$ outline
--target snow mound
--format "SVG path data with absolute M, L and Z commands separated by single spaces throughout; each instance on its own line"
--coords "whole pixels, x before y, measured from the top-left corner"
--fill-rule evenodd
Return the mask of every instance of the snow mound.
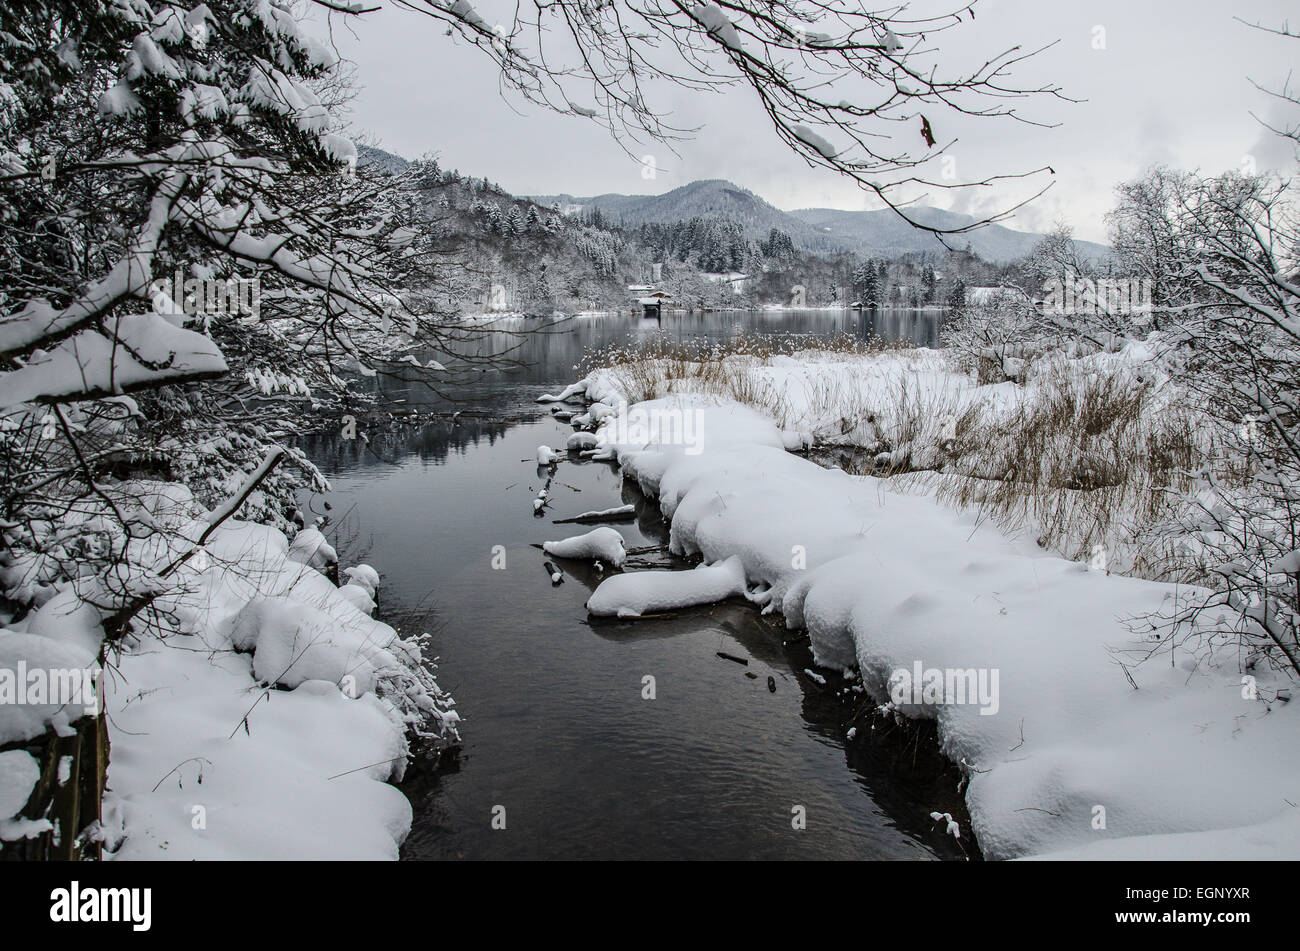
M 39 779 L 39 768 L 35 759 L 23 750 L 12 750 L 0 753 L 0 820 L 10 819 L 18 814 L 26 804 L 34 787 Z
M 586 392 L 586 380 L 572 384 L 567 387 L 558 395 L 545 394 L 537 398 L 536 402 L 544 403 L 555 402 L 574 402 L 581 401 Z
M 70 724 L 88 713 L 87 704 L 75 705 L 33 702 L 29 694 L 24 702 L 15 702 L 17 698 L 6 696 L 9 689 L 23 689 L 19 670 L 54 672 L 92 670 L 92 678 L 99 667 L 93 662 L 96 655 L 38 634 L 0 630 L 0 745 L 30 740 L 52 729 L 60 735 L 70 735 Z M 94 697 L 82 697 L 87 700 L 93 705 Z
M 366 624 L 340 624 L 336 618 L 290 597 L 264 597 L 251 600 L 232 620 L 231 641 L 236 650 L 253 652 L 253 673 L 258 680 L 292 689 L 309 680 L 322 680 L 338 685 L 351 697 L 374 691 L 380 671 L 397 671 L 399 662 L 386 648 L 398 638 L 394 630 L 377 622 Z
M 305 528 L 297 533 L 290 544 L 288 556 L 290 560 L 318 569 L 337 563 L 338 557 L 333 547 L 329 545 L 322 533 L 317 528 Z
M 364 614 L 368 616 L 372 616 L 376 608 L 371 589 L 356 583 L 350 583 L 339 587 L 338 595 L 346 600 Z
M 412 822 L 409 803 L 388 780 L 402 778 L 413 737 L 454 743 L 459 720 L 452 699 L 438 688 L 417 636 L 407 639 L 367 614 L 380 580 L 377 571 L 364 564 L 345 570 L 349 583 L 340 588 L 300 559 L 321 564 L 333 559 L 316 529 L 299 531 L 294 552 L 284 534 L 271 527 L 232 519 L 220 526 L 205 543 L 212 567 L 190 571 L 183 584 L 156 599 L 157 610 L 117 661 L 122 676 L 106 680 L 112 755 L 103 817 L 115 859 L 395 859 Z M 133 558 L 141 564 L 165 556 L 141 540 Z M 206 517 L 176 530 L 192 535 L 207 526 Z M 194 803 L 204 804 L 204 823 L 195 823 Z
M 348 578 L 350 583 L 364 588 L 371 598 L 374 598 L 380 583 L 379 573 L 371 566 L 363 563 L 343 570 L 343 575 Z
M 702 565 L 687 571 L 649 571 L 617 575 L 607 579 L 598 586 L 587 603 L 588 612 L 597 616 L 632 617 L 696 605 L 717 602 L 736 595 L 743 595 L 746 590 L 744 569 L 741 559 L 734 556 L 714 565 Z
M 619 567 L 623 564 L 626 557 L 623 538 L 617 530 L 607 527 L 599 527 L 587 533 L 556 541 L 548 541 L 543 544 L 543 551 L 556 557 L 572 559 L 597 560 Z

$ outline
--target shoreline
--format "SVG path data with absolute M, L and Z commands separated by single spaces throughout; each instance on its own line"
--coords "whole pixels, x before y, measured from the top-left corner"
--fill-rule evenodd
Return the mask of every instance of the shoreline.
M 858 672 L 889 715 L 934 721 L 943 753 L 969 777 L 965 798 L 986 857 L 1147 857 L 1157 842 L 1172 856 L 1203 847 L 1207 857 L 1285 857 L 1300 854 L 1300 825 L 1284 801 L 1300 773 L 1285 757 L 1300 733 L 1295 714 L 1282 702 L 1236 696 L 1239 671 L 1232 659 L 1187 649 L 1174 666 L 1157 660 L 1119 670 L 1115 659 L 1154 648 L 1139 630 L 1141 618 L 1158 618 L 1170 599 L 1188 596 L 1193 589 L 1112 574 L 1054 556 L 937 502 L 927 493 L 903 493 L 879 479 L 825 469 L 788 451 L 809 440 L 781 429 L 766 415 L 720 396 L 675 387 L 670 398 L 630 401 L 601 370 L 574 385 L 585 401 L 632 412 L 700 413 L 708 444 L 693 456 L 678 445 L 617 444 L 617 419 L 603 413 L 597 435 L 624 475 L 660 499 L 661 513 L 671 521 L 674 552 L 701 555 L 707 565 L 740 558 L 748 597 L 808 633 L 819 664 Z M 971 705 L 896 703 L 890 691 L 895 673 L 913 666 L 1001 671 L 1001 715 L 985 716 Z M 1257 781 L 1247 790 L 1230 778 L 1253 770 Z M 789 564 L 791 548 L 806 552 L 806 566 Z M 1261 690 L 1278 678 L 1260 670 Z M 1203 793 L 1190 802 L 1183 790 L 1200 786 Z M 1208 783 L 1201 763 L 1207 759 L 1215 765 Z

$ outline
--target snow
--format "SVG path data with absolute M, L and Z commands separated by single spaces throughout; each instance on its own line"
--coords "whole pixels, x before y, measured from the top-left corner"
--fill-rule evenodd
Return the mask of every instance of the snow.
M 372 599 L 374 598 L 380 583 L 379 573 L 371 566 L 364 563 L 344 569 L 343 574 L 348 579 L 350 584 L 363 587 Z
M 591 404 L 585 413 L 572 417 L 571 422 L 575 427 L 588 428 L 613 415 L 615 411 L 613 407 L 599 401 Z
M 942 351 L 923 348 L 859 356 L 821 353 L 803 353 L 760 360 L 737 356 L 729 358 L 727 377 L 744 377 L 746 390 L 760 395 L 761 406 L 781 423 L 785 448 L 805 448 L 811 444 L 872 446 L 885 426 L 885 418 L 905 400 L 933 408 L 933 435 L 939 435 L 939 419 L 946 414 L 960 415 L 973 401 L 1008 410 L 1016 405 L 1018 388 L 1011 384 L 979 388 L 971 378 L 951 367 Z M 626 404 L 626 389 L 617 370 L 597 370 L 585 382 L 593 397 L 608 405 Z M 663 384 L 656 396 L 670 396 L 677 381 Z
M 342 685 L 345 677 L 352 677 L 350 688 L 354 694 L 367 693 L 375 689 L 379 666 L 395 666 L 395 660 L 383 650 L 383 645 L 367 641 L 365 636 L 385 636 L 382 630 L 363 626 L 359 630 L 336 625 L 334 617 L 303 605 L 296 597 L 254 598 L 234 617 L 230 639 L 235 649 L 253 653 L 253 674 L 256 680 L 292 689 L 309 680 L 320 680 Z
M 455 0 L 455 2 L 447 4 L 446 9 L 455 16 L 473 25 L 483 32 L 491 33 L 491 27 L 467 0 Z
M 34 758 L 24 751 L 12 750 L 0 753 L 0 820 L 9 819 L 17 815 L 25 806 L 36 783 L 39 779 L 39 768 Z
M 839 151 L 825 138 L 805 125 L 795 125 L 790 130 L 793 135 L 807 145 L 811 147 L 825 158 L 832 161 Z
M 133 114 L 143 109 L 143 105 L 126 81 L 120 81 L 104 92 L 99 101 L 99 110 L 106 115 L 117 116 L 123 116 Z
M 165 379 L 217 375 L 228 369 L 215 343 L 203 334 L 177 327 L 159 314 L 126 315 L 115 322 L 115 336 L 111 338 L 91 329 L 77 334 L 51 350 L 35 353 L 25 366 L 0 374 L 0 408 L 52 397 L 64 397 L 87 393 L 120 393 L 140 385 L 155 384 Z
M 549 466 L 555 464 L 559 459 L 559 454 L 554 451 L 550 446 L 538 446 L 536 458 L 538 466 Z
M 676 380 L 673 395 L 626 407 L 621 412 L 673 408 L 702 412 L 703 452 L 689 456 L 681 446 L 618 444 L 619 419 L 608 418 L 596 435 L 616 454 L 623 476 L 637 482 L 671 522 L 670 548 L 679 555 L 700 555 L 706 564 L 692 571 L 627 573 L 604 580 L 587 602 L 594 615 L 634 616 L 741 594 L 807 631 L 817 665 L 860 672 L 865 689 L 895 716 L 935 719 L 942 752 L 969 773 L 966 795 L 976 837 L 990 859 L 1057 854 L 1093 855 L 1298 857 L 1300 824 L 1286 817 L 1300 780 L 1300 765 L 1291 754 L 1300 738 L 1300 709 L 1271 697 L 1289 683 L 1283 675 L 1257 668 L 1258 699 L 1246 697 L 1235 652 L 1180 649 L 1171 666 L 1168 657 L 1137 663 L 1153 647 L 1147 619 L 1197 591 L 1093 570 L 1042 551 L 1030 538 L 1007 536 L 973 514 L 942 508 L 925 490 L 898 491 L 887 481 L 829 470 L 787 452 L 783 422 L 714 393 L 693 393 Z M 892 702 L 890 676 L 919 662 L 929 669 L 995 673 L 1000 693 L 992 716 L 974 703 Z M 619 405 L 617 374 L 600 371 L 584 381 L 588 398 Z M 812 400 L 788 410 L 796 423 L 811 431 L 834 410 Z M 809 373 L 810 363 L 760 368 L 793 381 Z M 918 380 L 924 399 L 948 384 L 937 365 L 928 380 Z M 980 397 L 1010 397 L 1009 383 Z M 968 382 L 952 392 L 969 399 Z
M 61 671 L 94 669 L 96 652 L 89 653 L 73 644 L 65 643 L 37 634 L 3 630 L 0 634 L 0 673 L 0 678 L 16 684 L 20 661 L 25 664 L 26 670 Z M 59 735 L 71 733 L 71 724 L 85 713 L 85 706 L 70 707 L 52 703 L 25 703 L 3 702 L 0 706 L 0 745 L 33 739 L 51 729 Z
M 322 151 L 334 161 L 339 164 L 350 163 L 355 163 L 357 156 L 357 150 L 354 142 L 350 139 L 335 133 L 326 133 L 319 138 Z
M 1203 860 L 1210 857 L 1225 861 L 1268 861 L 1300 855 L 1300 815 L 1294 807 L 1286 806 L 1269 819 L 1252 825 L 1224 827 L 1197 832 L 1178 832 L 1104 840 L 1073 848 L 1030 857 L 1037 860 L 1068 861 L 1147 861 L 1153 858 L 1172 860 Z
M 105 678 L 105 698 L 112 749 L 104 807 L 104 836 L 109 859 L 395 858 L 412 819 L 405 796 L 388 782 L 403 775 L 413 735 L 454 740 L 458 721 L 450 699 L 438 689 L 423 659 L 421 645 L 368 615 L 380 577 L 371 566 L 357 565 L 342 572 L 351 580 L 341 589 L 299 558 L 320 562 L 328 546 L 315 528 L 299 532 L 293 545 L 275 528 L 229 519 L 211 532 L 202 553 L 181 565 L 172 584 L 160 585 L 148 569 L 172 560 L 209 527 L 216 513 L 197 507 L 187 489 L 176 484 L 134 483 L 121 487 L 119 504 L 131 511 L 131 500 L 171 533 L 131 541 L 127 560 L 142 573 L 127 590 L 157 590 L 156 611 L 146 612 Z M 0 666 L 82 667 L 95 661 L 101 610 L 89 607 L 90 586 L 66 585 L 23 623 L 0 632 Z M 63 735 L 83 710 L 17 704 L 0 706 L 0 743 L 27 740 L 50 728 Z M 7 756 L 0 782 L 18 786 L 22 767 Z M 34 834 L 41 829 L 0 824 L 7 834 Z
M 710 36 L 732 51 L 739 52 L 743 49 L 739 34 L 734 24 L 719 6 L 712 3 L 702 3 L 690 9 L 690 15 L 699 23 L 705 27 Z
M 608 508 L 584 512 L 565 521 L 581 522 L 588 521 L 613 520 L 635 515 L 636 508 L 634 504 L 627 504 Z
M 40 777 L 39 763 L 23 749 L 0 752 L 0 842 L 36 835 L 51 827 L 47 820 L 23 820 L 17 816 L 25 806 Z M 0 853 L 4 849 L 0 844 Z
M 402 776 L 407 752 L 406 732 L 415 716 L 425 715 L 454 732 L 456 717 L 430 680 L 419 677 L 420 649 L 355 606 L 345 589 L 337 589 L 317 571 L 292 560 L 285 536 L 268 527 L 232 521 L 220 527 L 209 542 L 214 566 L 193 575 L 188 591 L 169 596 L 165 606 L 188 622 L 165 638 L 149 633 L 119 660 L 120 678 L 110 678 L 108 703 L 113 750 L 106 807 L 121 823 L 125 839 L 112 858 L 394 858 L 411 821 L 405 796 L 385 781 Z M 378 576 L 369 566 L 355 566 L 349 586 L 362 596 Z M 194 807 L 202 806 L 205 828 L 196 827 Z M 220 569 L 225 564 L 240 564 L 240 572 Z M 263 682 L 290 689 L 262 689 Z
M 607 579 L 600 584 L 587 602 L 587 611 L 596 616 L 632 617 L 663 612 L 695 605 L 711 603 L 744 594 L 746 582 L 743 563 L 740 558 L 734 556 L 713 565 L 701 565 L 687 571 L 649 571 L 620 574 Z
M 1269 571 L 1274 573 L 1294 575 L 1300 573 L 1300 549 L 1296 549 L 1286 554 L 1269 567 Z
M 622 535 L 615 529 L 602 526 L 584 534 L 556 541 L 548 541 L 543 544 L 543 552 L 561 558 L 590 560 L 598 559 L 618 567 L 622 565 L 626 557 Z
M 355 583 L 351 583 L 341 586 L 338 590 L 338 594 L 367 616 L 373 615 L 376 606 L 371 589 Z
M 584 393 L 586 392 L 586 385 L 584 381 L 569 385 L 557 395 L 545 394 L 537 398 L 536 402 L 580 402 Z
M 385 705 L 371 694 L 350 700 L 335 685 L 312 681 L 290 692 L 251 693 L 246 659 L 232 653 L 198 660 L 154 643 L 151 652 L 133 655 L 126 670 L 132 683 L 119 686 L 113 704 L 113 728 L 106 824 L 117 818 L 126 837 L 112 860 L 269 859 L 393 859 L 410 823 L 410 807 L 401 792 L 385 782 L 405 753 Z
M 960 838 L 960 826 L 953 818 L 949 812 L 940 813 L 936 811 L 930 813 L 931 819 L 937 822 L 942 821 L 946 823 L 945 828 L 945 834 L 951 835 L 955 838 Z
M 313 568 L 322 568 L 338 562 L 337 552 L 328 543 L 322 533 L 317 528 L 305 528 L 297 533 L 291 543 L 288 554 L 290 559 Z

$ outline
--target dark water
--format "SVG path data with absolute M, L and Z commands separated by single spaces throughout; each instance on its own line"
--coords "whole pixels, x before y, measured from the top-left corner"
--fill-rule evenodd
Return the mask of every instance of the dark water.
M 538 444 L 561 447 L 570 431 L 533 402 L 538 393 L 570 382 L 579 340 L 601 341 L 630 330 L 626 318 L 589 318 L 570 336 L 551 336 L 525 381 L 482 382 L 471 403 L 527 421 L 487 422 L 476 418 L 376 433 L 370 444 L 321 436 L 305 446 L 331 477 L 332 535 L 345 562 L 368 561 L 382 574 L 381 615 L 405 633 L 430 632 L 441 684 L 455 695 L 464 719 L 462 752 L 433 770 L 416 766 L 404 786 L 416 812 L 406 858 L 930 858 L 962 855 L 928 818 L 929 811 L 960 808 L 951 777 L 899 765 L 909 754 L 883 743 L 845 742 L 845 731 L 861 701 L 839 696 L 837 677 L 819 685 L 802 672 L 811 665 L 806 645 L 738 600 L 642 622 L 588 620 L 583 604 L 599 579 L 588 564 L 560 561 L 566 581 L 553 587 L 535 543 L 589 530 L 585 525 L 553 525 L 550 520 L 633 501 L 638 519 L 617 525 L 630 549 L 665 544 L 668 532 L 654 508 L 608 464 L 562 461 L 551 487 L 553 506 L 545 518 L 534 518 L 531 502 L 544 479 L 533 462 Z M 680 567 L 664 551 L 636 556 L 659 567 Z M 709 315 L 698 327 L 726 333 L 725 315 Z M 842 320 L 844 315 L 814 314 L 808 322 Z M 792 827 L 798 810 L 806 816 L 806 828 Z M 746 660 L 747 666 L 717 656 L 719 651 Z M 646 677 L 653 678 L 654 698 L 646 699 Z M 746 315 L 760 326 L 767 315 Z

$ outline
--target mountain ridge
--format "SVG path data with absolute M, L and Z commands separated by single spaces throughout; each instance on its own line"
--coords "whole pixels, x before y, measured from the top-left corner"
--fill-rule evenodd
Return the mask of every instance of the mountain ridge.
M 850 251 L 870 257 L 896 258 L 912 251 L 945 252 L 945 248 L 935 235 L 915 228 L 890 209 L 863 211 L 823 208 L 810 208 L 787 211 L 779 209 L 749 190 L 724 179 L 702 179 L 658 195 L 629 195 L 613 193 L 580 198 L 567 193 L 527 196 L 542 205 L 557 206 L 566 213 L 596 209 L 604 216 L 631 228 L 646 223 L 666 224 L 695 217 L 714 215 L 738 222 L 751 240 L 763 240 L 773 226 L 787 232 L 796 245 L 811 251 Z M 947 238 L 954 249 L 969 248 L 987 261 L 1006 262 L 1026 255 L 1042 237 L 1041 233 L 1015 230 L 996 223 Z M 955 229 L 974 223 L 975 217 L 930 206 L 911 206 L 908 215 L 931 227 Z M 1093 242 L 1075 240 L 1081 256 L 1099 261 L 1111 253 L 1107 246 Z

